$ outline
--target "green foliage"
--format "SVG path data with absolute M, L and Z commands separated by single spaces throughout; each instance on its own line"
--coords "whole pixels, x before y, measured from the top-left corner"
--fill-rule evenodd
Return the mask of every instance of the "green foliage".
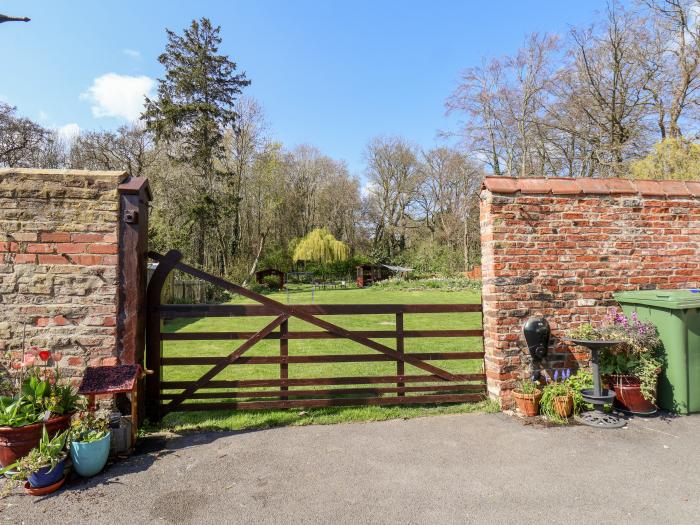
M 669 179 L 692 180 L 700 179 L 700 144 L 691 141 L 682 137 L 677 138 L 668 138 L 654 145 L 652 151 L 644 158 L 630 163 L 630 177 L 638 179 Z
M 396 278 L 390 278 L 373 284 L 371 288 L 382 289 L 401 289 L 417 291 L 428 289 L 434 289 L 448 291 L 461 291 L 466 290 L 481 291 L 481 281 L 474 281 L 464 278 L 450 278 L 414 279 L 409 277 L 408 279 Z
M 410 249 L 405 250 L 400 258 L 395 258 L 395 262 L 389 264 L 401 264 L 413 268 L 417 273 L 430 275 L 453 276 L 464 270 L 465 265 L 462 251 L 454 248 L 453 246 L 437 243 L 427 239 Z
M 540 400 L 540 413 L 545 416 L 551 421 L 562 424 L 566 423 L 567 419 L 562 417 L 556 412 L 555 405 L 555 399 L 558 397 L 571 395 L 573 396 L 571 385 L 566 381 L 560 382 L 549 382 L 542 390 L 542 396 Z
M 381 421 L 396 419 L 405 419 L 450 414 L 458 414 L 479 412 L 498 413 L 500 409 L 499 403 L 492 400 L 486 400 L 482 402 L 432 406 L 393 406 L 339 407 L 298 410 L 253 410 L 173 413 L 167 415 L 159 426 L 149 429 L 154 431 L 164 429 L 179 432 L 187 430 L 241 430 L 262 429 L 287 426 L 324 425 L 352 422 Z
M 34 404 L 23 398 L 16 399 L 4 396 L 0 398 L 0 426 L 17 427 L 36 423 L 42 420 L 44 414 L 38 411 Z
M 281 271 L 290 271 L 292 268 L 293 262 L 288 250 L 281 247 L 270 247 L 261 259 L 259 266 L 261 268 L 273 268 L 278 269 Z
M 302 261 L 314 261 L 326 264 L 336 261 L 343 261 L 348 259 L 349 255 L 349 249 L 347 245 L 342 242 L 337 240 L 326 228 L 318 228 L 313 230 L 293 246 L 292 257 L 295 262 Z
M 591 340 L 602 340 L 603 335 L 600 331 L 595 329 L 591 323 L 585 323 L 580 325 L 568 333 L 569 337 L 573 339 L 584 340 L 590 341 Z
M 268 275 L 263 278 L 263 285 L 267 288 L 272 291 L 276 291 L 281 288 L 280 281 L 279 277 L 272 275 Z
M 74 442 L 87 443 L 96 441 L 105 437 L 109 433 L 108 424 L 108 420 L 104 417 L 97 416 L 91 412 L 86 412 L 81 414 L 72 421 L 70 429 L 70 440 Z
M 337 260 L 324 263 L 318 262 L 309 262 L 305 264 L 305 270 L 312 272 L 321 277 L 328 276 L 339 278 L 344 278 L 349 276 L 352 280 L 355 278 L 357 266 L 366 263 L 365 258 L 355 257 L 350 257 L 344 260 Z
M 602 374 L 629 375 L 639 378 L 643 397 L 654 404 L 656 398 L 658 376 L 662 369 L 663 362 L 660 356 L 661 343 L 656 328 L 652 323 L 640 321 L 634 312 L 629 318 L 620 312 L 611 312 L 600 326 L 594 327 L 589 324 L 582 325 L 570 333 L 571 337 L 578 339 L 620 341 L 617 345 L 600 353 L 600 369 Z
M 37 423 L 43 420 L 49 415 L 63 415 L 75 411 L 79 403 L 79 397 L 71 385 L 59 385 L 58 380 L 58 371 L 49 373 L 53 371 L 37 367 L 31 367 L 20 386 L 19 392 L 13 397 L 4 396 L 0 398 L 0 426 L 17 427 Z M 43 369 L 44 377 L 41 376 Z
M 523 379 L 518 382 L 515 388 L 515 391 L 521 394 L 529 395 L 537 393 L 539 389 L 539 384 L 532 381 L 528 378 L 529 379 Z
M 600 369 L 602 374 L 609 375 L 630 375 L 636 377 L 640 382 L 640 389 L 644 398 L 652 403 L 656 402 L 657 385 L 658 377 L 663 365 L 662 360 L 656 355 L 645 353 L 637 355 L 623 351 L 618 353 L 612 352 L 605 352 L 601 354 L 600 361 Z
M 42 436 L 38 446 L 30 451 L 26 456 L 0 470 L 0 475 L 10 471 L 16 471 L 12 478 L 19 479 L 23 479 L 42 468 L 50 466 L 49 471 L 53 470 L 59 462 L 63 460 L 66 454 L 65 449 L 69 432 L 68 430 L 55 434 L 53 438 L 50 438 L 45 426 L 42 427 Z
M 570 376 L 566 381 L 571 388 L 571 392 L 573 396 L 574 412 L 575 414 L 580 412 L 580 411 L 587 406 L 583 399 L 581 392 L 584 389 L 589 389 L 593 388 L 593 378 L 592 374 L 589 370 L 579 369 L 576 373 Z

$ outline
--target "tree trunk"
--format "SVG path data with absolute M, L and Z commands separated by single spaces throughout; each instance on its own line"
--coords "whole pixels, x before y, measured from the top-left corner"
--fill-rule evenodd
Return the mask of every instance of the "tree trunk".
M 264 246 L 265 240 L 267 235 L 266 231 L 261 237 L 258 250 L 255 258 L 252 265 L 247 277 L 243 282 L 242 286 L 246 287 L 256 272 L 260 257 L 262 253 Z

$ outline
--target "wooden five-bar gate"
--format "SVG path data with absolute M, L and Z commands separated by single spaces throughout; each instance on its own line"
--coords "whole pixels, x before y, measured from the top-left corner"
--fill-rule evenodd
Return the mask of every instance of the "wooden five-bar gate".
M 455 374 L 429 362 L 439 360 L 478 360 L 483 363 L 483 351 L 431 352 L 404 352 L 404 343 L 406 338 L 483 338 L 482 329 L 446 330 L 404 330 L 404 314 L 482 312 L 481 304 L 427 304 L 289 305 L 281 303 L 183 263 L 179 252 L 171 250 L 165 256 L 152 252 L 148 255 L 159 263 L 148 284 L 147 299 L 148 304 L 146 366 L 149 371 L 146 387 L 146 408 L 149 419 L 158 420 L 169 412 L 232 409 L 301 408 L 340 406 L 455 403 L 483 400 L 486 393 L 486 380 L 482 365 L 479 373 Z M 161 292 L 168 274 L 175 269 L 252 300 L 258 304 L 172 305 L 160 303 Z M 257 332 L 188 332 L 168 333 L 163 331 L 163 320 L 177 318 L 228 317 L 230 316 L 273 316 L 272 320 Z M 396 362 L 396 374 L 344 377 L 289 378 L 289 364 L 376 362 Z M 242 344 L 225 356 L 211 357 L 200 356 L 172 357 L 163 355 L 163 342 L 180 340 L 243 340 Z M 289 355 L 289 340 L 347 339 L 375 352 L 317 355 Z M 362 314 L 395 314 L 395 330 L 348 330 L 317 316 L 356 315 Z M 278 374 L 268 379 L 216 380 L 216 376 L 230 365 L 279 365 Z M 163 381 L 162 366 L 193 366 L 212 365 L 200 378 L 190 381 Z M 247 352 L 263 339 L 279 339 L 279 356 L 245 356 Z M 297 318 L 322 330 L 318 331 L 289 331 L 289 318 Z M 411 365 L 424 373 L 406 374 L 405 365 Z M 394 339 L 394 349 L 375 339 Z

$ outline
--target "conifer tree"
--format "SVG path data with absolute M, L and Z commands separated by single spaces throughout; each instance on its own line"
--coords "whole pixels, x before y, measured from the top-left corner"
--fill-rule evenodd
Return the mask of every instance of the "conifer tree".
M 164 146 L 170 158 L 190 169 L 193 174 L 192 197 L 185 210 L 193 227 L 193 246 L 197 262 L 203 267 L 206 229 L 217 222 L 216 216 L 218 204 L 213 198 L 213 188 L 218 176 L 223 175 L 217 170 L 224 155 L 224 136 L 227 129 L 235 128 L 237 117 L 234 107 L 235 99 L 250 82 L 243 73 L 236 73 L 237 66 L 228 56 L 219 54 L 219 47 L 222 41 L 219 27 L 214 27 L 207 17 L 192 21 L 182 35 L 166 29 L 168 39 L 164 53 L 158 59 L 165 69 L 165 77 L 158 80 L 158 93 L 155 99 L 146 98 L 145 110 L 142 117 L 158 142 Z

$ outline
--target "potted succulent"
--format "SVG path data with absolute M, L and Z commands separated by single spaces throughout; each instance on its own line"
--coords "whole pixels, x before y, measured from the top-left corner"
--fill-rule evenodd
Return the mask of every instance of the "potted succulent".
M 91 411 L 81 415 L 73 421 L 70 431 L 70 454 L 73 466 L 77 473 L 84 477 L 89 477 L 95 475 L 103 469 L 109 456 L 111 434 L 108 428 L 108 422 L 106 418 L 96 416 Z
M 35 354 L 31 352 L 24 354 L 20 365 L 12 364 L 12 368 L 18 368 L 19 372 L 6 395 L 0 397 L 0 466 L 5 467 L 16 462 L 39 444 L 44 427 L 50 436 L 69 428 L 72 414 L 76 411 L 79 398 L 71 385 L 61 385 L 57 369 L 54 371 L 47 366 L 52 354 L 45 350 L 40 350 Z M 43 367 L 35 366 L 37 357 L 45 362 Z
M 538 386 L 538 384 L 528 379 L 524 379 L 518 382 L 518 383 L 513 391 L 513 397 L 515 398 L 517 406 L 520 412 L 529 417 L 536 416 L 538 413 L 539 404 L 542 393 Z
M 657 381 L 663 365 L 659 352 L 661 344 L 656 328 L 652 323 L 640 321 L 634 312 L 629 318 L 622 313 L 614 311 L 608 315 L 600 326 L 594 327 L 590 324 L 582 325 L 574 335 L 586 335 L 585 339 L 611 340 L 620 342 L 605 349 L 600 352 L 600 369 L 603 379 L 615 393 L 614 407 L 638 415 L 647 415 L 655 413 L 657 409 L 656 405 Z
M 11 471 L 13 480 L 26 479 L 25 488 L 31 495 L 44 495 L 55 491 L 64 483 L 64 471 L 67 454 L 65 449 L 68 435 L 68 431 L 59 432 L 50 438 L 46 426 L 43 426 L 41 438 L 37 447 L 33 448 L 28 454 L 16 462 L 0 470 L 2 474 Z

